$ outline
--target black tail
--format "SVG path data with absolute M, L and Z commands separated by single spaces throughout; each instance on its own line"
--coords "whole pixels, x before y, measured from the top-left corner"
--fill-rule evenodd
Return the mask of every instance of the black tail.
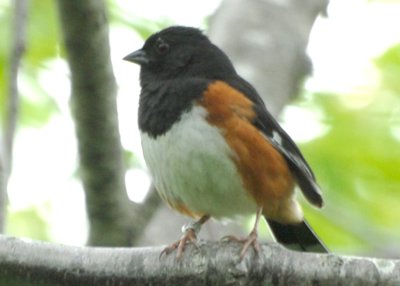
M 307 252 L 329 253 L 327 248 L 320 240 L 305 220 L 302 223 L 294 225 L 286 225 L 267 219 L 270 228 L 275 238 L 278 242 L 282 244 L 289 249 Z

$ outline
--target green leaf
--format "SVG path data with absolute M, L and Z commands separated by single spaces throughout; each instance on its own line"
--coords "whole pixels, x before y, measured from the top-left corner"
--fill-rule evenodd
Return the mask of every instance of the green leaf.
M 400 44 L 391 48 L 387 51 L 375 61 L 376 66 L 380 69 L 381 74 L 382 86 L 383 87 L 390 90 L 399 96 L 400 96 L 400 79 L 399 81 L 400 73 Z
M 18 124 L 38 125 L 46 123 L 56 109 L 55 103 L 38 84 L 38 74 L 43 70 L 44 62 L 57 56 L 59 48 L 58 37 L 58 24 L 54 1 L 48 0 L 32 0 L 28 8 L 26 51 L 23 57 L 19 73 L 19 86 L 27 83 L 30 87 L 30 93 L 35 95 L 28 97 L 21 93 L 20 102 L 20 116 L 21 120 Z M 7 103 L 8 89 L 7 91 L 9 52 L 11 48 L 10 44 L 11 40 L 11 19 L 12 7 L 6 6 L 7 9 L 0 15 L 0 36 L 8 41 L 0 41 L 0 62 L 2 63 L 0 69 L 0 118 L 4 119 Z
M 24 60 L 28 62 L 32 66 L 40 67 L 45 60 L 56 57 L 58 55 L 59 47 L 59 38 L 58 34 L 59 28 L 55 4 L 55 1 L 49 0 L 32 0 L 29 7 L 27 38 L 27 48 Z
M 8 220 L 6 226 L 6 234 L 19 237 L 26 237 L 37 240 L 46 241 L 50 241 L 50 236 L 48 232 L 49 225 L 48 224 L 40 210 L 41 207 L 48 207 L 45 205 L 43 206 L 32 206 L 22 210 L 16 211 L 9 211 L 8 216 Z
M 400 240 L 400 229 L 396 226 L 400 218 L 400 212 L 395 211 L 400 204 L 400 142 L 393 135 L 391 118 L 400 111 L 395 107 L 400 106 L 400 98 L 394 95 L 383 92 L 375 91 L 375 95 L 370 103 L 361 108 L 351 108 L 345 104 L 344 95 L 317 93 L 303 98 L 304 102 L 299 104 L 308 108 L 317 106 L 322 114 L 321 123 L 328 126 L 329 131 L 321 137 L 301 145 L 301 149 L 312 167 L 323 190 L 326 206 L 321 213 L 310 213 L 310 220 L 315 221 L 322 220 L 317 226 L 321 236 L 333 249 L 345 251 L 351 248 L 355 251 L 376 251 L 385 243 L 389 244 L 392 240 Z

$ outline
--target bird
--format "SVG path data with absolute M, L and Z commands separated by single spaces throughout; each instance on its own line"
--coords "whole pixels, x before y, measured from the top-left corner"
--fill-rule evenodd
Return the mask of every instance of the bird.
M 297 185 L 309 204 L 319 208 L 323 207 L 323 199 L 313 171 L 295 143 L 270 113 L 254 87 L 239 75 L 228 56 L 209 39 L 202 30 L 193 27 L 179 26 L 169 26 L 149 36 L 142 47 L 122 59 L 140 65 L 139 81 L 141 88 L 139 99 L 138 121 L 144 158 L 155 186 L 161 198 L 173 209 L 196 220 L 182 227 L 183 234 L 179 240 L 166 247 L 161 254 L 177 251 L 178 259 L 182 256 L 187 244 L 196 242 L 201 226 L 210 219 L 232 219 L 252 214 L 256 215 L 254 226 L 246 238 L 227 237 L 244 243 L 239 254 L 242 259 L 251 246 L 260 253 L 260 245 L 258 241 L 258 226 L 260 218 L 264 217 L 276 241 L 289 249 L 307 252 L 327 253 L 328 249 L 315 233 L 304 217 L 301 206 L 296 199 L 295 190 Z

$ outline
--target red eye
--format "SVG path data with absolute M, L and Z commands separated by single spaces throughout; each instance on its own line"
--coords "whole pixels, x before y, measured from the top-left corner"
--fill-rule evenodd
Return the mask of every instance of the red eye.
M 169 49 L 169 45 L 164 41 L 160 38 L 158 39 L 157 40 L 156 44 L 157 52 L 160 54 L 165 54 Z

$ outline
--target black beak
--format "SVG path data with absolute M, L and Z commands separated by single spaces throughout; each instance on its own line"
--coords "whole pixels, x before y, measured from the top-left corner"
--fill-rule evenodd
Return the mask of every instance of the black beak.
M 150 61 L 145 51 L 141 49 L 138 50 L 133 52 L 124 57 L 123 60 L 129 61 L 140 65 L 144 65 L 149 63 Z

